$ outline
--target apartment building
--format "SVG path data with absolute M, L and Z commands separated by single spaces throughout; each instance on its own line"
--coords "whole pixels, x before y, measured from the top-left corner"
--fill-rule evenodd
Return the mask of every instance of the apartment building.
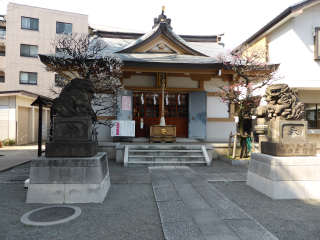
M 57 34 L 72 33 L 88 33 L 88 16 L 86 15 L 41 8 L 18 4 L 13 3 L 9 3 L 7 7 L 7 16 L 0 16 L 0 141 L 9 138 L 16 139 L 17 144 L 23 144 L 37 141 L 37 131 L 39 112 L 38 108 L 30 105 L 38 96 L 53 97 L 49 90 L 50 86 L 54 86 L 55 80 L 59 76 L 52 72 L 47 72 L 44 66 L 38 58 L 38 54 L 46 54 L 55 52 L 52 44 Z M 49 118 L 50 114 L 48 108 L 43 111 L 43 129 L 47 129 L 42 133 L 43 139 L 48 139 Z

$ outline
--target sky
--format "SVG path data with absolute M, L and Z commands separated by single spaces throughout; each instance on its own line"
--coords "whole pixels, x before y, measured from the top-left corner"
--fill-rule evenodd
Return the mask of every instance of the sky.
M 151 31 L 153 24 L 153 19 L 160 14 L 162 6 L 165 6 L 165 15 L 171 19 L 171 24 L 174 32 L 178 34 L 199 35 L 211 35 L 224 33 L 226 35 L 222 39 L 226 49 L 231 49 L 237 46 L 243 42 L 292 4 L 299 2 L 298 0 L 195 0 L 164 0 L 160 1 L 146 0 L 81 0 L 56 0 L 52 1 L 42 0 L 13 0 L 9 2 L 39 7 L 89 15 L 89 23 L 141 31 Z M 10 0 L 0 0 L 0 14 L 6 14 L 6 7 Z

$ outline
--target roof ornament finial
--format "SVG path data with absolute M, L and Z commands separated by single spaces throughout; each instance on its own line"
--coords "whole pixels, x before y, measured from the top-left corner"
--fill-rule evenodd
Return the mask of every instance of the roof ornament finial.
M 154 27 L 153 25 L 152 29 L 156 27 L 157 25 L 158 27 L 158 24 L 162 23 L 166 23 L 167 27 L 170 27 L 168 28 L 172 29 L 171 24 L 171 19 L 166 17 L 166 15 L 164 15 L 165 6 L 162 6 L 162 11 L 161 15 L 158 16 L 158 18 L 154 18 Z

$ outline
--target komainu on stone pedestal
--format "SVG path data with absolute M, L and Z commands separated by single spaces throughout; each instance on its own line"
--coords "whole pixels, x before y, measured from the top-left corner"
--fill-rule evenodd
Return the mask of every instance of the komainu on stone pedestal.
M 319 191 L 320 187 L 320 176 L 317 172 L 320 165 L 320 157 L 316 157 L 316 143 L 308 143 L 308 122 L 303 120 L 305 109 L 304 104 L 300 102 L 297 97 L 287 84 L 274 84 L 268 86 L 265 97 L 268 104 L 267 106 L 260 106 L 256 112 L 259 117 L 268 117 L 269 121 L 267 122 L 268 126 L 267 141 L 261 141 L 261 153 L 252 153 L 250 158 L 246 184 L 273 199 L 319 199 L 320 195 Z
M 272 84 L 267 87 L 265 94 L 265 98 L 268 103 L 267 107 L 268 115 L 271 121 L 280 120 L 296 120 L 304 118 L 305 106 L 298 98 L 291 88 L 286 84 Z
M 94 120 L 96 120 L 96 115 L 91 106 L 91 102 L 94 97 L 94 86 L 92 82 L 87 79 L 83 79 L 77 78 L 70 81 L 63 89 L 60 94 L 58 98 L 54 99 L 52 108 L 53 114 L 59 117 L 67 117 L 86 116 L 90 117 Z
M 54 100 L 52 110 L 55 115 L 54 121 L 53 142 L 46 143 L 46 148 L 45 157 L 91 157 L 98 153 L 98 144 L 95 133 L 93 137 L 92 125 L 92 121 L 96 119 L 96 115 L 91 106 L 91 102 L 94 97 L 94 86 L 90 80 L 76 78 L 66 85 L 59 95 L 59 97 Z
M 293 91 L 289 87 L 287 84 L 273 84 L 268 86 L 265 96 L 266 100 L 268 103 L 266 113 L 269 119 L 268 126 L 268 141 L 261 142 L 261 153 L 277 156 L 316 156 L 316 143 L 308 143 L 307 138 L 308 129 L 307 126 L 307 121 L 304 121 L 305 105 L 301 102 Z

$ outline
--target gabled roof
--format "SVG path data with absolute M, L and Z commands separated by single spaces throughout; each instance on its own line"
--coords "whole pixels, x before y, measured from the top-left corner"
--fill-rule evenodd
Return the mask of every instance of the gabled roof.
M 257 39 L 262 35 L 268 32 L 281 25 L 285 22 L 291 18 L 296 16 L 302 13 L 302 10 L 306 8 L 316 4 L 320 2 L 320 0 L 304 0 L 290 6 L 273 19 L 249 38 L 241 44 L 249 44 L 256 40 Z
M 169 38 L 170 40 L 186 51 L 195 56 L 208 56 L 205 54 L 200 52 L 195 49 L 187 42 L 171 30 L 166 23 L 160 23 L 154 28 L 149 32 L 145 34 L 141 37 L 136 40 L 119 51 L 115 52 L 118 53 L 132 53 L 139 48 L 148 43 L 157 37 L 162 34 Z

